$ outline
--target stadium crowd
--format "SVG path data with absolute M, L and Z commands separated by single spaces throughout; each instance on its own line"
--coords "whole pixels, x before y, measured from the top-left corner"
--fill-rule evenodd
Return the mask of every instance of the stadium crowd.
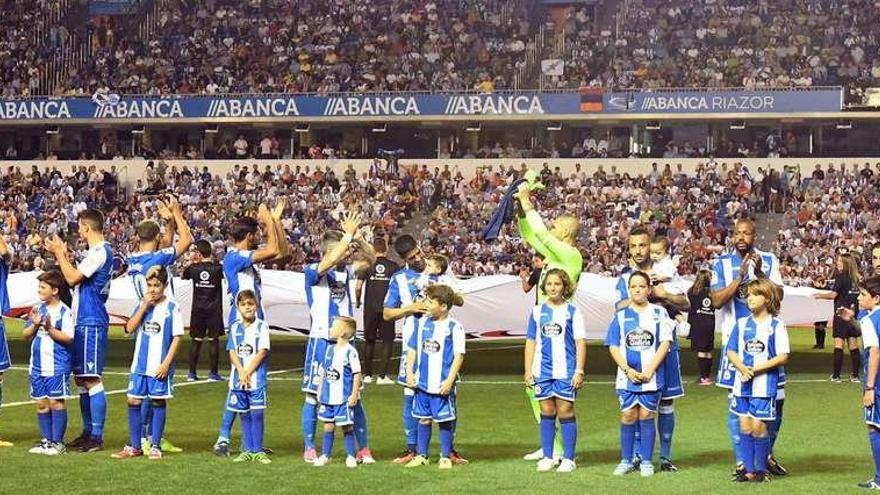
M 116 32 L 113 37 L 103 36 L 90 60 L 56 90 L 56 94 L 90 94 L 105 87 L 122 94 L 386 91 L 438 89 L 475 89 L 485 91 L 509 87 L 515 67 L 521 61 L 533 28 L 524 14 L 516 10 L 501 18 L 507 1 L 437 0 L 422 2 L 399 2 L 388 0 L 365 3 L 341 1 L 321 2 L 277 0 L 242 2 L 231 0 L 213 0 L 197 2 L 173 2 L 163 11 L 153 35 L 142 41 L 134 33 Z
M 853 87 L 873 86 L 880 77 L 880 60 L 876 33 L 877 10 L 873 2 L 862 0 L 833 1 L 707 0 L 636 0 L 620 3 L 616 29 L 613 17 L 601 16 L 609 22 L 593 20 L 584 9 L 571 10 L 566 16 L 548 16 L 545 22 L 553 30 L 565 34 L 567 56 L 564 76 L 551 78 L 550 84 L 562 87 L 595 86 L 614 88 L 733 87 L 747 88 L 838 85 Z
M 489 91 L 511 88 L 540 29 L 540 9 L 544 9 L 544 21 L 545 41 L 564 37 L 565 43 L 546 42 L 550 50 L 536 50 L 544 56 L 561 56 L 565 61 L 564 75 L 548 77 L 550 87 L 600 86 L 609 88 L 845 86 L 855 91 L 875 85 L 880 75 L 876 8 L 869 0 L 757 1 L 733 0 L 641 0 L 605 3 L 594 18 L 586 8 L 541 7 L 535 1 L 461 0 L 342 2 L 206 0 L 168 3 L 150 36 L 140 38 L 138 30 L 116 28 L 112 18 L 94 17 L 80 35 L 89 37 L 90 53 L 82 66 L 70 68 L 54 91 L 55 95 L 90 95 L 102 87 L 121 94 L 386 91 L 467 89 Z M 61 0 L 2 1 L 0 60 L 1 96 L 39 95 L 41 72 L 56 53 L 69 47 L 72 32 L 57 15 Z
M 426 216 L 423 238 L 426 250 L 448 253 L 453 260 L 452 271 L 463 277 L 502 273 L 517 274 L 530 265 L 532 252 L 522 243 L 512 224 L 504 228 L 496 242 L 482 242 L 481 232 L 509 184 L 523 173 L 524 167 L 488 166 L 469 178 L 455 167 L 404 166 L 397 177 L 376 166 L 366 173 L 350 166 L 338 176 L 319 162 L 310 167 L 279 165 L 265 168 L 238 166 L 221 178 L 204 166 L 169 167 L 159 161 L 150 164 L 131 192 L 120 188 L 117 169 L 81 168 L 66 177 L 55 168 L 24 173 L 14 165 L 0 173 L 0 221 L 16 253 L 14 270 L 27 270 L 45 266 L 40 239 L 53 233 L 68 234 L 74 232 L 76 215 L 86 207 L 99 206 L 108 212 L 108 233 L 117 239 L 134 239 L 134 227 L 141 219 L 157 217 L 156 199 L 166 191 L 177 194 L 196 237 L 211 240 L 220 254 L 225 242 L 224 224 L 241 212 L 253 209 L 259 202 L 287 198 L 286 228 L 294 249 L 292 258 L 272 268 L 301 270 L 304 263 L 317 257 L 321 226 L 334 221 L 346 207 L 362 208 L 375 234 L 392 236 L 418 210 Z M 783 215 L 782 226 L 772 250 L 780 256 L 784 281 L 796 285 L 822 285 L 832 272 L 834 255 L 844 249 L 859 253 L 874 242 L 879 220 L 871 214 L 880 204 L 878 193 L 879 165 L 846 170 L 832 164 L 811 171 L 790 167 L 780 171 L 750 170 L 741 164 L 709 160 L 692 175 L 685 174 L 680 165 L 655 163 L 650 174 L 631 175 L 612 165 L 589 174 L 579 168 L 567 177 L 547 162 L 539 174 L 547 189 L 537 196 L 549 216 L 569 211 L 581 219 L 581 239 L 585 270 L 611 276 L 624 267 L 627 234 L 637 224 L 647 225 L 668 238 L 682 274 L 694 273 L 723 251 L 734 218 L 772 210 Z

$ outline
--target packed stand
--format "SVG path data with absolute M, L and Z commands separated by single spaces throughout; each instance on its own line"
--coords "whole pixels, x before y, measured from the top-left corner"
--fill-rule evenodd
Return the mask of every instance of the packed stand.
M 836 1 L 824 0 L 799 1 L 743 0 L 634 0 L 620 3 L 617 26 L 604 24 L 589 17 L 586 10 L 574 10 L 560 20 L 548 17 L 548 27 L 565 35 L 567 56 L 564 76 L 551 78 L 550 85 L 561 87 L 594 86 L 610 88 L 742 87 L 748 88 L 840 85 L 850 87 L 876 86 L 880 73 L 879 41 L 876 35 L 878 11 L 873 2 L 865 0 Z
M 515 67 L 521 62 L 532 30 L 524 11 L 515 9 L 502 17 L 513 4 L 499 0 L 440 0 L 356 2 L 345 1 L 271 0 L 260 2 L 242 2 L 235 0 L 205 0 L 193 2 L 176 2 L 163 12 L 152 37 L 144 43 L 122 33 L 102 37 L 88 63 L 69 78 L 69 84 L 58 93 L 90 95 L 103 87 L 121 94 L 152 94 L 389 91 L 475 89 L 487 91 L 510 87 Z
M 344 208 L 359 207 L 372 228 L 373 235 L 394 235 L 399 225 L 408 218 L 417 207 L 416 195 L 411 182 L 387 176 L 381 166 L 370 173 L 357 174 L 351 167 L 338 177 L 329 168 L 280 166 L 262 169 L 237 166 L 224 177 L 213 174 L 205 167 L 168 167 L 162 162 L 148 165 L 144 177 L 138 180 L 129 194 L 119 188 L 118 173 L 114 165 L 109 171 L 82 167 L 71 175 L 64 175 L 55 168 L 24 173 L 17 167 L 9 167 L 0 174 L 0 224 L 8 242 L 15 252 L 13 272 L 44 268 L 47 262 L 41 240 L 48 235 L 57 234 L 70 241 L 75 241 L 77 214 L 88 207 L 100 207 L 106 214 L 106 233 L 114 242 L 115 253 L 123 257 L 135 249 L 135 226 L 144 218 L 159 218 L 157 199 L 171 191 L 177 196 L 196 237 L 214 242 L 217 253 L 222 254 L 226 239 L 224 228 L 241 214 L 252 212 L 260 202 L 274 203 L 283 198 L 287 203 L 284 224 L 293 248 L 292 256 L 282 264 L 271 264 L 271 268 L 301 270 L 303 265 L 319 258 L 321 234 L 328 224 L 335 224 Z
M 786 201 L 783 225 L 773 247 L 781 257 L 783 278 L 791 284 L 823 287 L 827 281 L 832 279 L 837 255 L 844 252 L 852 253 L 859 263 L 861 272 L 866 274 L 870 263 L 871 246 L 879 240 L 880 222 L 876 213 L 880 207 L 880 196 L 877 192 L 880 187 L 880 163 L 870 164 L 848 168 L 843 164 L 828 163 L 825 167 L 817 164 L 814 170 L 805 170 L 800 181 L 792 183 L 793 192 Z

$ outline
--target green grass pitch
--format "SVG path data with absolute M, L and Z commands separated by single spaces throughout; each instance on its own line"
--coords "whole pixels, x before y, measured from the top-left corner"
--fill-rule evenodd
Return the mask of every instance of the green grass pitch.
M 791 332 L 795 350 L 790 362 L 784 425 L 775 451 L 792 474 L 766 485 L 744 487 L 731 484 L 732 456 L 725 425 L 726 394 L 718 388 L 694 386 L 694 358 L 688 350 L 681 351 L 688 395 L 676 402 L 677 423 L 672 454 L 681 471 L 642 479 L 635 473 L 620 479 L 610 475 L 619 458 L 617 401 L 611 384 L 613 366 L 605 350 L 597 344 L 589 347 L 587 372 L 589 381 L 576 402 L 579 431 L 577 454 L 578 470 L 570 475 L 534 472 L 535 464 L 521 460 L 521 455 L 538 447 L 538 433 L 521 386 L 522 347 L 518 341 L 469 343 L 458 401 L 460 417 L 455 447 L 472 462 L 445 472 L 433 465 L 410 471 L 389 462 L 402 449 L 401 390 L 397 385 L 367 385 L 364 398 L 369 421 L 370 444 L 379 464 L 351 469 L 344 468 L 342 440 L 336 440 L 334 462 L 322 470 L 303 463 L 298 370 L 302 365 L 303 340 L 273 335 L 270 369 L 276 371 L 270 384 L 265 443 L 275 451 L 272 465 L 238 464 L 213 456 L 210 449 L 217 435 L 226 388 L 226 383 L 184 384 L 188 345 L 183 345 L 178 361 L 176 397 L 170 401 L 166 436 L 186 451 L 168 455 L 161 461 L 110 459 L 110 453 L 122 447 L 128 439 L 124 392 L 110 396 L 105 451 L 91 454 L 70 453 L 54 459 L 28 454 L 27 449 L 39 438 L 34 408 L 27 400 L 27 344 L 20 338 L 20 323 L 6 321 L 14 369 L 6 373 L 0 423 L 0 437 L 15 442 L 15 447 L 0 450 L 0 494 L 41 490 L 66 493 L 232 493 L 378 493 L 524 492 L 529 493 L 713 493 L 739 491 L 785 493 L 835 493 L 856 491 L 855 484 L 870 477 L 873 467 L 861 410 L 858 384 L 832 384 L 827 381 L 831 352 L 809 350 L 813 331 L 801 328 Z M 113 331 L 105 387 L 112 392 L 125 389 L 133 342 Z M 80 424 L 77 400 L 71 400 L 68 440 L 79 434 Z M 438 450 L 436 429 L 431 450 L 434 460 Z M 239 426 L 236 422 L 233 442 L 237 444 Z

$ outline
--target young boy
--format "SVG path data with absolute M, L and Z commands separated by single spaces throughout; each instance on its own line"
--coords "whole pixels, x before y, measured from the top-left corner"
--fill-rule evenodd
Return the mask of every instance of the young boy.
M 749 283 L 747 287 L 747 303 L 753 315 L 738 320 L 729 339 L 726 350 L 727 357 L 737 371 L 734 383 L 731 411 L 740 417 L 740 447 L 746 473 L 736 477 L 735 482 L 755 481 L 760 482 L 770 481 L 767 473 L 770 450 L 769 423 L 776 419 L 776 401 L 780 375 L 780 367 L 787 362 L 790 349 L 788 334 L 784 323 L 777 316 L 781 305 L 780 292 L 776 286 L 767 279 L 759 279 Z
M 29 370 L 31 390 L 31 398 L 36 401 L 37 417 L 42 437 L 40 444 L 30 449 L 29 453 L 48 455 L 57 455 L 65 452 L 64 438 L 67 422 L 67 412 L 65 408 L 65 399 L 69 392 L 71 362 L 69 346 L 73 343 L 74 333 L 73 314 L 69 307 L 60 300 L 60 292 L 67 287 L 62 275 L 56 271 L 48 271 L 39 276 L 38 295 L 42 303 L 33 309 L 23 331 L 23 336 L 27 339 L 32 339 Z
M 652 240 L 650 246 L 650 257 L 652 261 L 652 272 L 654 279 L 657 283 L 663 283 L 671 281 L 677 275 L 677 270 L 669 252 L 669 242 L 667 238 L 663 236 L 655 236 Z
M 166 400 L 173 398 L 174 361 L 184 329 L 182 316 L 178 305 L 167 297 L 165 292 L 168 284 L 168 272 L 164 267 L 155 266 L 146 273 L 146 293 L 125 326 L 126 333 L 136 333 L 135 346 L 127 395 L 130 443 L 111 457 L 118 459 L 123 459 L 143 456 L 142 444 L 143 419 L 141 406 L 144 400 L 152 400 L 151 444 L 149 455 L 150 460 L 162 459 L 161 441 L 166 421 Z
M 451 469 L 453 463 L 450 457 L 453 443 L 453 423 L 456 418 L 455 384 L 464 359 L 465 349 L 465 331 L 460 323 L 449 317 L 449 311 L 453 305 L 459 306 L 463 304 L 462 296 L 446 285 L 432 285 L 426 289 L 425 309 L 426 317 L 420 318 L 407 344 L 407 385 L 416 390 L 413 402 L 412 417 L 419 419 L 417 435 L 417 454 L 405 467 L 412 468 L 428 464 L 427 454 L 432 432 L 432 422 L 437 422 L 440 432 L 441 456 L 438 465 L 439 469 Z
M 322 448 L 322 455 L 315 460 L 314 466 L 321 467 L 329 463 L 334 441 L 334 432 L 336 425 L 343 428 L 346 453 L 346 468 L 356 468 L 357 464 L 354 429 L 354 410 L 360 399 L 360 386 L 362 382 L 360 361 L 356 348 L 349 343 L 355 334 L 356 322 L 352 317 L 337 316 L 331 327 L 330 336 L 336 339 L 335 343 L 327 349 L 318 383 L 318 395 L 319 400 L 318 417 L 324 424 L 324 436 Z
M 128 275 L 134 287 L 136 296 L 140 301 L 147 292 L 146 273 L 155 266 L 168 271 L 180 256 L 187 251 L 194 240 L 182 212 L 181 206 L 174 196 L 170 194 L 156 202 L 160 216 L 166 221 L 166 229 L 163 236 L 159 223 L 151 219 L 140 222 L 136 227 L 138 251 L 127 256 Z M 141 450 L 149 450 L 151 445 L 152 402 L 147 400 L 141 403 L 141 416 L 144 422 Z M 173 445 L 169 440 L 163 438 L 161 448 L 163 452 L 179 453 L 183 450 Z M 168 276 L 169 283 L 165 287 L 166 298 L 174 299 L 173 280 Z M 175 230 L 177 235 L 176 243 L 174 239 Z
M 226 409 L 241 416 L 243 451 L 232 462 L 254 461 L 264 464 L 272 463 L 263 449 L 264 411 L 267 406 L 267 364 L 270 347 L 269 328 L 266 322 L 257 317 L 258 302 L 255 293 L 250 290 L 241 290 L 236 299 L 236 307 L 239 317 L 232 325 L 229 331 L 227 344 L 231 365 Z
M 2 315 L 9 312 L 10 306 L 7 288 L 7 279 L 9 271 L 8 263 L 11 262 L 12 252 L 11 248 L 7 245 L 2 235 L 0 235 L 0 405 L 2 405 L 3 373 L 11 367 L 3 320 Z M 0 447 L 12 447 L 13 443 L 0 439 Z
M 859 305 L 861 309 L 859 321 L 854 322 L 861 333 L 866 358 L 864 362 L 864 379 L 862 403 L 864 410 L 864 420 L 867 426 L 869 439 L 875 467 L 875 473 L 873 477 L 865 482 L 857 485 L 861 488 L 872 490 L 880 490 L 880 404 L 877 400 L 876 388 L 880 381 L 880 340 L 878 336 L 880 330 L 880 285 L 880 276 L 875 275 L 862 281 L 858 298 Z M 852 310 L 845 309 L 840 316 L 847 321 L 852 321 L 854 315 Z

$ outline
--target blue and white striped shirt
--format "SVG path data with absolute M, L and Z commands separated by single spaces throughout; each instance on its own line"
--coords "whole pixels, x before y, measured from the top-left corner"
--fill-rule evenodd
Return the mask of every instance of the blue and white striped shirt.
M 320 403 L 328 405 L 341 405 L 346 403 L 353 390 L 354 378 L 356 374 L 361 373 L 361 367 L 357 350 L 350 343 L 341 347 L 335 344 L 328 346 L 326 355 L 323 361 Z
M 544 303 L 533 308 L 529 318 L 527 330 L 527 340 L 535 341 L 535 355 L 533 360 L 531 374 L 535 381 L 550 379 L 571 380 L 577 367 L 577 353 L 576 340 L 586 339 L 586 333 L 584 319 L 580 310 L 572 304 L 566 303 L 556 308 Z
M 416 352 L 415 375 L 418 389 L 431 394 L 439 394 L 443 383 L 449 377 L 455 356 L 461 354 L 465 354 L 466 338 L 465 331 L 459 322 L 451 318 L 440 321 L 436 321 L 426 315 L 418 320 L 417 327 L 408 341 L 407 348 Z
M 227 322 L 227 327 L 230 328 L 239 317 L 237 310 L 236 301 L 239 292 L 246 290 L 251 290 L 255 293 L 257 301 L 257 319 L 261 320 L 265 318 L 261 292 L 261 282 L 259 274 L 253 264 L 253 250 L 239 250 L 235 248 L 228 248 L 222 263 L 224 276 L 227 282 L 227 292 L 230 296 L 230 311 Z
M 77 266 L 77 270 L 83 275 L 84 279 L 73 289 L 73 311 L 76 316 L 76 326 L 97 326 L 107 330 L 109 323 L 109 316 L 105 306 L 109 295 L 113 266 L 113 257 L 111 247 L 105 240 L 90 249 L 86 256 Z
M 338 316 L 353 317 L 353 312 L 352 282 L 355 278 L 349 265 L 342 270 L 337 270 L 335 266 L 323 274 L 319 274 L 318 269 L 319 264 L 313 263 L 305 267 L 305 289 L 311 322 L 309 338 L 330 339 L 329 331 L 334 319 Z
M 256 357 L 259 351 L 264 349 L 268 351 L 270 347 L 269 328 L 266 323 L 258 318 L 254 322 L 247 326 L 240 320 L 236 320 L 230 328 L 228 336 L 226 350 L 236 352 L 243 368 L 247 368 Z M 254 390 L 265 387 L 267 383 L 268 356 L 260 362 L 250 378 L 249 389 Z M 229 380 L 229 389 L 241 390 L 241 383 L 238 371 L 233 365 Z
M 731 334 L 725 351 L 732 351 L 738 354 L 746 367 L 752 368 L 773 359 L 779 355 L 790 353 L 789 336 L 784 322 L 775 316 L 764 322 L 758 322 L 750 316 L 738 320 Z M 732 392 L 734 396 L 741 397 L 775 398 L 780 380 L 780 368 L 778 367 L 756 375 L 750 381 L 743 381 L 740 372 L 736 373 Z
M 166 298 L 146 311 L 140 324 L 135 333 L 136 339 L 134 353 L 130 373 L 155 377 L 157 369 L 167 357 L 173 338 L 184 335 L 184 327 L 182 315 L 178 305 L 172 300 Z M 139 310 L 141 303 L 135 309 L 134 314 Z M 173 362 L 169 372 L 173 372 Z
M 604 345 L 611 347 L 619 347 L 629 367 L 639 372 L 644 371 L 657 355 L 661 342 L 673 342 L 674 322 L 663 307 L 649 303 L 646 308 L 639 311 L 630 306 L 616 312 L 610 323 Z M 617 368 L 616 389 L 634 392 L 653 392 L 661 389 L 664 385 L 664 367 L 659 365 L 650 381 L 642 383 L 634 383 L 627 378 L 623 370 Z
M 141 252 L 130 254 L 127 259 L 128 269 L 128 274 L 133 284 L 137 298 L 141 301 L 147 293 L 146 275 L 149 270 L 155 266 L 159 266 L 165 268 L 169 275 L 167 284 L 165 290 L 165 296 L 169 298 L 174 298 L 172 276 L 168 268 L 174 264 L 177 258 L 175 249 L 172 247 L 150 252 Z
M 720 308 L 718 313 L 722 334 L 722 346 L 726 346 L 729 338 L 738 320 L 751 315 L 746 302 L 746 287 L 749 282 L 757 279 L 752 266 L 733 298 Z M 711 280 L 711 290 L 716 291 L 722 289 L 730 284 L 739 277 L 742 263 L 742 256 L 734 249 L 714 259 Z M 761 257 L 761 271 L 775 284 L 782 286 L 782 280 L 779 268 L 780 264 L 778 258 L 772 253 L 755 250 L 756 254 Z
M 45 329 L 41 328 L 35 334 L 31 346 L 31 354 L 29 368 L 30 375 L 48 377 L 70 373 L 71 369 L 71 356 L 69 346 L 61 344 L 54 340 Z M 44 302 L 35 309 L 41 314 L 43 325 L 49 319 L 54 328 L 73 339 L 74 333 L 74 327 L 73 314 L 69 307 L 62 302 L 53 308 L 49 308 Z M 31 327 L 32 323 L 29 319 L 25 327 Z

